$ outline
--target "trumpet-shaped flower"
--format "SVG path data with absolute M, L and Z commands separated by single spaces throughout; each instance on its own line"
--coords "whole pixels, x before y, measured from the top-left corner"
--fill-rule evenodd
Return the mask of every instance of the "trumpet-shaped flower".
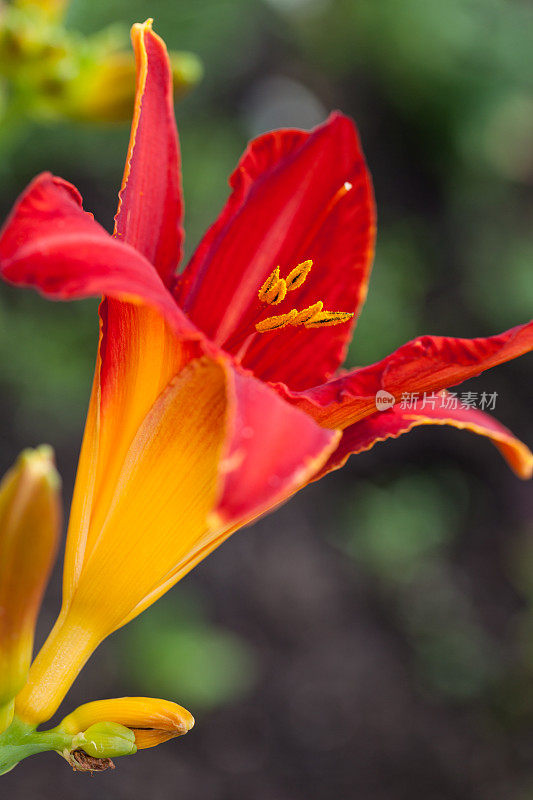
M 112 237 L 82 207 L 80 195 L 72 185 L 49 174 L 39 175 L 20 197 L 0 236 L 0 270 L 6 281 L 38 288 L 46 297 L 64 300 L 103 294 L 97 363 L 68 530 L 62 611 L 16 702 L 20 718 L 37 724 L 53 714 L 85 661 L 103 638 L 135 617 L 237 529 L 278 505 L 305 485 L 344 463 L 349 456 L 420 425 L 445 424 L 473 431 L 492 440 L 521 478 L 531 476 L 533 454 L 504 427 L 479 410 L 401 410 L 398 404 L 381 413 L 376 407 L 376 392 L 385 391 L 398 401 L 404 392 L 437 392 L 532 349 L 532 322 L 491 337 L 470 340 L 426 335 L 409 343 L 378 363 L 336 377 L 366 294 L 374 247 L 375 217 L 372 187 L 354 124 L 339 112 L 311 132 L 279 129 L 251 141 L 230 181 L 232 192 L 219 217 L 205 235 L 187 267 L 179 274 L 182 242 L 182 201 L 178 142 L 172 104 L 171 72 L 165 46 L 148 23 L 133 26 L 132 36 L 137 60 L 137 94 L 130 144 Z
M 32 655 L 35 625 L 43 594 L 57 550 L 61 516 L 59 494 L 59 478 L 54 466 L 51 447 L 44 446 L 23 452 L 0 484 L 0 734 L 11 722 L 14 698 L 25 683 Z

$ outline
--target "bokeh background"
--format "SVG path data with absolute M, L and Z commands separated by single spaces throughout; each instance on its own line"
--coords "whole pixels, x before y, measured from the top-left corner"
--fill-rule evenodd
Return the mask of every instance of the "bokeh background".
M 100 697 L 143 694 L 173 698 L 194 712 L 198 724 L 189 736 L 117 762 L 117 771 L 93 778 L 73 773 L 53 753 L 34 757 L 2 780 L 2 789 L 9 798 L 189 798 L 196 800 L 393 800 L 529 800 L 533 795 L 533 503 L 530 487 L 513 476 L 492 446 L 470 434 L 435 427 L 419 430 L 350 460 L 345 469 L 310 487 L 275 514 L 236 535 L 139 619 L 111 637 L 89 663 L 63 708 Z M 67 27 L 89 35 L 114 22 L 128 26 L 149 16 L 170 47 L 196 52 L 204 64 L 205 79 L 177 108 L 183 155 L 188 254 L 228 195 L 227 179 L 249 137 L 277 126 L 314 126 L 336 107 L 356 118 L 375 185 L 379 216 L 377 252 L 369 296 L 350 353 L 351 365 L 372 362 L 417 334 L 489 335 L 529 319 L 533 302 L 533 148 L 533 6 L 525 0 L 73 0 L 68 12 Z M 96 302 L 55 304 L 3 285 L 0 289 L 0 467 L 7 468 L 21 448 L 47 441 L 55 446 L 68 508 L 89 391 L 97 336 Z M 0 210 L 3 218 L 17 194 L 38 170 L 49 169 L 75 183 L 100 221 L 111 229 L 129 133 L 128 127 L 10 119 L 0 129 Z M 533 443 L 531 360 L 525 357 L 463 385 L 473 391 L 497 392 L 496 415 L 528 443 Z M 43 609 L 39 642 L 51 625 L 61 597 L 58 567 Z

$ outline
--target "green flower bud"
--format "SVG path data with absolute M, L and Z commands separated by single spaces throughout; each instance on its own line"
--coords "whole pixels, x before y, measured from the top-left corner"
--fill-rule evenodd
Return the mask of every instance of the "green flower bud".
M 135 736 L 134 732 L 122 725 L 112 722 L 101 722 L 93 724 L 85 731 L 74 736 L 72 742 L 72 750 L 80 749 L 92 757 L 101 759 L 117 757 L 136 753 Z

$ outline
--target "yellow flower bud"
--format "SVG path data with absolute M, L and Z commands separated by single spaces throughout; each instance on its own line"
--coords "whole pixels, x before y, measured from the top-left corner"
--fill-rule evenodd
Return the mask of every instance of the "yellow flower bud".
M 85 64 L 78 77 L 68 88 L 67 97 L 62 101 L 61 112 L 73 119 L 95 122 L 111 123 L 129 121 L 133 112 L 136 89 L 136 68 L 133 54 L 129 51 L 116 50 L 100 56 L 90 63 Z M 180 98 L 199 81 L 202 75 L 202 66 L 195 54 L 184 52 L 169 53 L 172 68 L 174 96 Z
M 14 0 L 13 6 L 41 15 L 44 18 L 51 21 L 57 21 L 61 19 L 66 12 L 68 4 L 68 0 Z
M 62 21 L 69 0 L 16 0 L 5 7 L 0 0 L 0 74 L 14 97 L 20 97 L 19 105 L 23 106 L 25 115 L 44 120 L 66 119 L 97 123 L 119 123 L 129 121 L 133 112 L 137 86 L 135 59 L 130 50 L 125 48 L 125 36 L 121 26 L 111 26 L 90 36 L 84 36 L 65 27 Z M 201 62 L 193 53 L 179 51 L 168 53 L 173 82 L 174 99 L 179 99 L 198 83 L 203 73 Z
M 25 683 L 32 655 L 35 624 L 42 597 L 57 550 L 61 517 L 59 493 L 60 481 L 54 466 L 52 449 L 45 445 L 33 450 L 24 451 L 10 471 L 6 474 L 0 484 L 0 715 L 5 725 L 10 716 L 9 703 Z
M 79 707 L 61 721 L 57 729 L 62 732 L 73 734 L 85 732 L 86 737 L 94 724 L 107 723 L 118 723 L 134 732 L 136 749 L 148 748 L 188 732 L 194 726 L 194 718 L 187 710 L 175 703 L 159 699 L 140 697 L 124 697 L 90 702 Z

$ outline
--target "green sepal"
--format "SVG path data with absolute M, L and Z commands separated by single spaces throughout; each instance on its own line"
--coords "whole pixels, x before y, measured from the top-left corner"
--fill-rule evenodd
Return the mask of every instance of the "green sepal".
M 73 737 L 71 749 L 81 749 L 90 756 L 97 758 L 112 758 L 136 753 L 135 736 L 133 731 L 119 723 L 111 722 L 99 722 L 92 725 L 85 731 L 77 734 Z

